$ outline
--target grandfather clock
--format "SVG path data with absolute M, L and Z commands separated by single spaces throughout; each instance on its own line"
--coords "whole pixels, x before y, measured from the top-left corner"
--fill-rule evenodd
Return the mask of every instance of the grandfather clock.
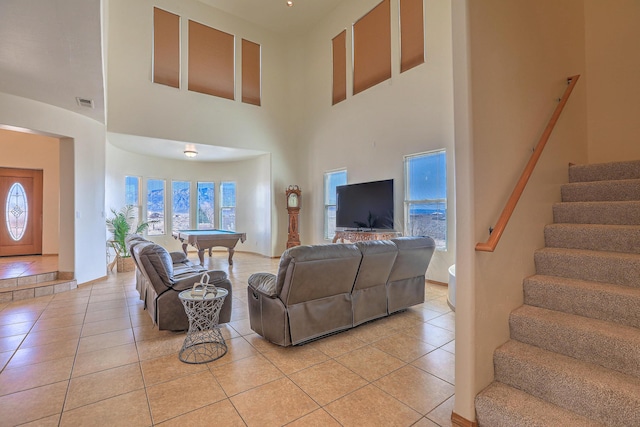
M 289 216 L 288 239 L 286 247 L 289 248 L 300 245 L 298 226 L 298 220 L 300 207 L 301 191 L 297 185 L 290 185 L 286 190 L 286 194 L 287 208 Z

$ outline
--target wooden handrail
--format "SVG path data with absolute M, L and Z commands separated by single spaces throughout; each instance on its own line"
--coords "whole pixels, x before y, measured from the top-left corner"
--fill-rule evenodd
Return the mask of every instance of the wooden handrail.
M 483 243 L 477 243 L 475 249 L 477 251 L 493 252 L 494 251 L 521 196 L 531 176 L 539 158 L 562 112 L 564 107 L 580 76 L 580 74 L 567 78 L 568 86 L 566 89 L 537 144 L 522 174 L 504 208 L 497 222 L 495 227 L 491 232 L 489 239 Z

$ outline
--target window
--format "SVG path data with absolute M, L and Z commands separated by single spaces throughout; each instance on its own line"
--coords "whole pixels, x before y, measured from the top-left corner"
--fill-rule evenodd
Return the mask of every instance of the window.
M 220 185 L 220 197 L 221 201 L 220 208 L 220 229 L 224 230 L 235 231 L 236 227 L 236 186 L 235 182 L 222 182 Z
M 242 102 L 259 106 L 261 105 L 261 46 L 248 40 L 242 39 Z
M 27 222 L 29 218 L 28 213 L 29 213 L 27 195 L 24 187 L 18 181 L 12 184 L 6 197 L 5 214 L 7 229 L 13 241 L 20 241 L 24 236 L 27 229 Z
M 140 181 L 140 177 L 129 176 L 125 176 L 125 205 L 130 205 L 134 207 L 132 211 L 134 218 L 132 225 L 133 225 L 134 230 L 137 226 L 140 216 L 140 199 L 139 195 Z
M 404 72 L 412 68 L 424 63 L 424 23 L 423 0 L 400 0 L 400 35 L 401 45 L 400 54 L 401 58 L 400 71 Z
M 332 45 L 333 73 L 332 90 L 332 106 L 346 99 L 346 71 L 347 67 L 346 62 L 346 30 L 344 30 L 332 39 Z
M 147 182 L 147 220 L 151 222 L 148 231 L 148 235 L 161 235 L 165 234 L 165 216 L 164 212 L 165 206 L 165 180 L 149 179 Z
M 416 155 L 405 156 L 405 236 L 429 236 L 435 239 L 437 250 L 447 250 L 447 224 L 446 151 L 440 150 Z
M 235 36 L 193 21 L 189 20 L 188 29 L 189 44 L 188 49 L 189 56 L 188 63 L 188 90 L 225 98 L 235 100 L 235 70 L 234 66 L 235 54 Z
M 357 94 L 379 83 L 391 78 L 391 31 L 390 0 L 383 0 L 364 16 L 354 23 L 352 31 L 353 39 L 353 95 Z
M 347 170 L 341 170 L 337 171 L 327 172 L 324 175 L 324 239 L 331 239 L 335 236 L 336 222 L 336 187 L 347 183 Z
M 139 177 L 127 176 L 125 178 L 125 205 L 139 206 Z
M 215 229 L 214 216 L 215 209 L 214 206 L 214 182 L 197 182 L 197 208 L 196 219 L 197 229 Z
M 186 230 L 190 229 L 190 182 L 186 181 L 172 181 L 172 228 L 178 230 Z
M 180 86 L 180 16 L 174 14 L 154 7 L 153 26 L 154 26 L 153 43 L 153 82 L 177 88 Z

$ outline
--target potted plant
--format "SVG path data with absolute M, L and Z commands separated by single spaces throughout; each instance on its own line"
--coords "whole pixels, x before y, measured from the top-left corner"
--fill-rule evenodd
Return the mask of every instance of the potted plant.
M 145 222 L 140 222 L 132 233 L 132 229 L 135 218 L 135 207 L 131 205 L 126 205 L 118 211 L 112 208 L 113 217 L 106 220 L 107 229 L 112 233 L 112 240 L 109 242 L 115 251 L 117 267 L 118 272 L 132 271 L 134 267 L 133 261 L 127 247 L 125 239 L 132 234 L 139 234 L 145 231 L 153 221 Z

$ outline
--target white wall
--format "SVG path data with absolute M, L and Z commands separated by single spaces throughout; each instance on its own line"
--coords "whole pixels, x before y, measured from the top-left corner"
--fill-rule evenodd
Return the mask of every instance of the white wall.
M 347 168 L 348 183 L 353 183 L 394 178 L 395 229 L 403 231 L 404 193 L 403 156 L 443 148 L 447 149 L 448 179 L 448 210 L 450 214 L 448 232 L 448 251 L 435 253 L 427 274 L 429 279 L 448 282 L 447 268 L 455 262 L 455 214 L 453 180 L 454 161 L 451 20 L 451 5 L 449 0 L 425 0 L 426 63 L 400 74 L 399 69 L 399 39 L 397 2 L 391 2 L 392 18 L 392 78 L 352 97 L 352 72 L 347 73 L 347 100 L 331 106 L 332 74 L 331 39 L 347 27 L 347 53 L 351 48 L 351 25 L 375 6 L 379 0 L 369 0 L 358 2 L 343 2 L 306 37 L 292 44 L 298 59 L 297 75 L 303 76 L 294 82 L 301 94 L 296 100 L 300 105 L 295 121 L 299 123 L 296 136 L 301 148 L 300 163 L 309 166 L 303 182 L 303 203 L 301 211 L 301 240 L 305 243 L 323 243 L 323 172 L 339 168 Z M 350 60 L 346 69 L 351 70 Z
M 78 114 L 45 104 L 16 96 L 0 93 L 0 126 L 11 126 L 36 132 L 61 139 L 60 146 L 60 235 L 64 237 L 59 240 L 59 271 L 74 271 L 79 284 L 106 276 L 105 263 L 97 261 L 105 258 L 106 239 L 104 229 L 104 208 L 105 168 L 104 163 L 105 129 L 103 124 Z
M 593 163 L 602 162 L 632 160 L 640 160 L 640 143 L 637 138 L 640 133 L 640 85 L 635 83 L 640 73 L 640 51 L 637 44 L 640 39 L 640 2 L 636 0 L 611 0 L 604 2 L 600 0 L 584 0 L 585 19 L 587 78 L 589 161 Z
M 150 178 L 166 180 L 165 195 L 166 212 L 164 218 L 171 219 L 171 180 L 192 182 L 192 206 L 196 205 L 195 186 L 197 181 L 213 181 L 216 185 L 216 208 L 220 200 L 219 185 L 221 181 L 236 181 L 236 230 L 247 234 L 246 242 L 237 244 L 236 251 L 249 252 L 270 256 L 271 250 L 271 208 L 272 200 L 270 188 L 270 155 L 264 155 L 248 160 L 233 162 L 203 162 L 187 160 L 179 161 L 135 154 L 125 151 L 107 143 L 106 152 L 107 175 L 106 180 L 107 191 L 105 204 L 107 213 L 113 208 L 118 210 L 125 204 L 124 185 L 126 175 L 142 177 L 140 193 L 143 210 L 145 210 L 146 180 Z M 171 251 L 181 250 L 181 244 L 171 236 L 171 225 L 168 220 L 165 225 L 167 234 L 147 237 Z M 219 210 L 214 217 L 219 227 Z
M 108 0 L 109 35 L 108 44 L 108 131 L 113 132 L 228 147 L 254 149 L 271 153 L 272 178 L 270 182 L 272 193 L 283 197 L 274 197 L 271 209 L 272 230 L 271 255 L 278 255 L 284 249 L 287 237 L 287 218 L 284 200 L 284 189 L 297 180 L 298 168 L 290 132 L 289 80 L 293 77 L 287 65 L 290 61 L 283 37 L 267 31 L 233 16 L 194 0 L 143 0 L 132 2 L 128 0 Z M 152 19 L 154 5 L 182 16 L 182 63 L 187 64 L 188 43 L 188 18 L 236 36 L 236 57 L 240 58 L 241 37 L 262 45 L 262 107 L 240 103 L 240 87 L 241 67 L 236 68 L 236 101 L 186 91 L 188 72 L 186 65 L 182 67 L 182 90 L 151 83 L 152 45 Z
M 33 134 L 0 129 L 0 150 L 2 154 L 0 161 L 0 167 L 4 167 L 28 169 L 39 169 L 43 171 L 42 253 L 46 255 L 58 254 L 59 236 L 60 171 L 60 155 L 59 151 L 60 141 L 56 138 Z
M 545 126 L 566 86 L 566 77 L 585 72 L 584 14 L 582 0 L 519 2 L 507 0 L 469 0 L 468 5 L 468 57 L 471 71 L 468 89 L 471 115 L 470 139 L 463 138 L 469 128 L 467 123 L 456 124 L 456 135 L 464 136 L 456 146 L 458 152 L 473 159 L 471 180 L 466 170 L 456 169 L 456 181 L 473 185 L 473 194 L 464 196 L 465 203 L 472 203 L 465 211 L 458 210 L 458 241 L 467 245 L 458 251 L 455 271 L 459 277 L 472 279 L 468 282 L 457 278 L 456 315 L 456 393 L 455 412 L 470 420 L 475 419 L 474 396 L 493 380 L 493 351 L 509 338 L 508 315 L 523 302 L 522 280 L 534 272 L 533 251 L 543 246 L 543 226 L 552 221 L 552 204 L 560 199 L 560 185 L 567 181 L 568 162 L 583 163 L 587 160 L 587 136 L 586 85 L 584 81 L 579 82 L 555 130 L 495 252 L 491 253 L 472 253 L 468 245 L 488 239 L 488 228 L 494 225 Z M 456 89 L 464 89 L 464 75 L 456 83 Z M 464 24 L 458 15 L 454 22 Z M 457 6 L 457 13 L 466 13 Z

